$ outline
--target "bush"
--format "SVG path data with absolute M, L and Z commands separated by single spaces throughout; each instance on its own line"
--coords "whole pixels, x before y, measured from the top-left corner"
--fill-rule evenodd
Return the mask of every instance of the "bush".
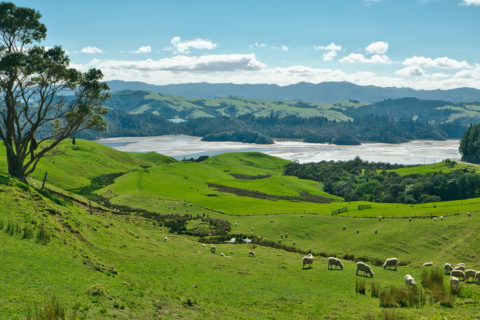
M 374 298 L 378 298 L 379 296 L 380 287 L 379 286 L 376 282 L 372 281 L 371 284 L 371 297 Z
M 407 288 L 400 288 L 393 286 L 380 290 L 379 295 L 380 307 L 388 308 L 405 307 L 410 307 L 414 306 L 419 307 L 425 305 L 426 298 L 423 292 L 420 288 L 415 287 Z
M 107 292 L 106 288 L 103 285 L 99 284 L 94 284 L 87 290 L 87 294 L 91 296 L 102 296 L 106 294 Z
M 50 242 L 50 233 L 43 224 L 41 224 L 37 233 L 36 240 L 36 241 L 45 245 L 49 242 Z
M 34 235 L 33 228 L 31 226 L 27 225 L 25 225 L 23 229 L 23 232 L 22 239 L 33 239 Z
M 356 285 L 355 290 L 357 294 L 360 294 L 365 295 L 366 293 L 366 289 L 365 280 L 358 280 L 357 278 L 356 283 Z
M 72 313 L 67 313 L 64 305 L 57 297 L 51 297 L 44 300 L 41 306 L 35 305 L 34 308 L 28 308 L 27 313 L 26 320 L 65 320 L 86 319 L 86 313 L 78 317 L 76 311 Z

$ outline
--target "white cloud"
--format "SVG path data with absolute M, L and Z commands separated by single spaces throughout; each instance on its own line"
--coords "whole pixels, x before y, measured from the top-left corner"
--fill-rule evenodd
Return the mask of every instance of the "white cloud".
M 330 61 L 337 56 L 337 52 L 335 51 L 329 51 L 323 54 L 323 60 L 326 61 Z
M 314 50 L 321 51 L 338 51 L 342 50 L 342 48 L 341 46 L 336 44 L 332 42 L 329 45 L 325 46 L 313 46 Z
M 153 50 L 151 50 L 151 46 L 149 45 L 147 46 L 142 46 L 137 49 L 138 50 L 133 51 L 133 53 L 140 54 L 145 53 L 149 53 Z
M 280 48 L 281 51 L 288 51 L 289 49 L 289 47 L 285 45 L 281 45 Z
M 413 66 L 430 67 L 448 69 L 455 69 L 472 68 L 466 61 L 460 61 L 456 60 L 446 57 L 441 57 L 433 59 L 431 58 L 420 56 L 413 56 L 415 57 L 408 58 L 403 61 L 403 64 L 409 66 Z
M 267 44 L 265 43 L 260 43 L 256 42 L 248 47 L 252 48 L 256 47 L 258 48 L 262 48 L 267 47 Z
M 275 46 L 269 45 L 265 43 L 260 43 L 256 42 L 248 46 L 251 48 L 269 48 L 275 50 L 288 51 L 289 49 L 289 47 L 288 46 L 283 44 L 279 46 Z
M 480 0 L 462 0 L 462 3 L 461 1 L 460 5 L 465 6 L 480 6 Z
M 417 66 L 409 66 L 407 67 L 396 71 L 395 74 L 408 77 L 422 77 L 425 75 L 425 71 L 419 67 Z
M 318 45 L 313 46 L 313 49 L 319 51 L 327 51 L 327 52 L 323 54 L 323 60 L 326 61 L 330 61 L 339 54 L 336 52 L 342 50 L 342 47 L 332 42 L 329 45 L 325 46 L 316 46 Z
M 391 64 L 392 62 L 388 57 L 388 56 L 381 54 L 383 55 L 376 54 L 372 56 L 369 58 L 365 57 L 363 54 L 359 53 L 352 53 L 340 59 L 340 62 L 347 63 L 366 63 L 387 64 Z
M 104 52 L 104 51 L 94 46 L 88 46 L 81 49 L 82 54 L 83 53 L 90 54 L 100 54 Z
M 388 42 L 380 41 L 376 42 L 374 42 L 370 44 L 366 47 L 366 51 L 369 53 L 373 54 L 377 54 L 381 55 L 386 53 L 388 50 L 389 45 Z
M 186 54 L 190 53 L 190 49 L 205 50 L 212 50 L 216 48 L 217 44 L 213 42 L 208 40 L 200 39 L 200 38 L 188 41 L 181 41 L 181 38 L 179 36 L 175 36 L 170 42 L 172 46 L 174 51 L 182 54 Z

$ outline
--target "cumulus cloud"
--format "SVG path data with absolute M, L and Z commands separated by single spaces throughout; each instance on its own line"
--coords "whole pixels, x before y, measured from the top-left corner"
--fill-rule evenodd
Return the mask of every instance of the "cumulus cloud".
M 370 44 L 366 47 L 366 50 L 368 53 L 381 55 L 386 53 L 388 50 L 389 45 L 388 42 L 380 41 L 376 42 L 374 42 Z
M 465 6 L 480 6 L 480 0 L 462 0 L 462 3 L 461 1 L 460 5 Z
M 409 66 L 407 67 L 396 71 L 395 74 L 403 76 L 412 77 L 421 77 L 425 75 L 425 71 L 421 68 L 417 66 Z
M 190 49 L 205 50 L 212 50 L 216 48 L 217 44 L 211 41 L 203 39 L 198 38 L 193 40 L 186 41 L 182 41 L 180 37 L 178 36 L 173 37 L 170 42 L 174 51 L 183 54 L 188 54 L 190 53 Z
M 142 46 L 138 48 L 139 49 L 133 51 L 133 53 L 138 54 L 146 53 L 150 53 L 152 50 L 151 51 L 151 46 L 149 45 L 147 46 Z
M 369 63 L 384 64 L 388 64 L 392 63 L 388 56 L 381 54 L 382 55 L 376 54 L 374 55 L 369 58 L 365 57 L 363 54 L 359 53 L 352 53 L 340 59 L 340 62 L 347 63 Z
M 323 54 L 323 60 L 326 61 L 330 61 L 338 55 L 338 52 L 336 51 L 341 51 L 342 49 L 342 47 L 332 42 L 328 45 L 324 46 L 313 46 L 314 50 L 321 51 L 328 51 Z
M 460 61 L 446 57 L 441 57 L 433 59 L 431 58 L 420 56 L 413 56 L 415 57 L 408 58 L 403 61 L 403 64 L 409 66 L 433 67 L 437 68 L 450 69 L 455 69 L 472 68 L 466 61 Z
M 90 54 L 100 54 L 104 52 L 104 51 L 94 46 L 88 46 L 81 49 L 82 54 L 83 53 Z

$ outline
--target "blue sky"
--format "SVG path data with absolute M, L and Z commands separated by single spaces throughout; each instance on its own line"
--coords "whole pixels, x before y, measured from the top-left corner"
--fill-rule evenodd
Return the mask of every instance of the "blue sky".
M 466 86 L 480 88 L 480 0 L 295 0 L 230 0 L 152 1 L 92 0 L 72 1 L 48 0 L 17 0 L 15 4 L 39 10 L 48 29 L 45 46 L 62 45 L 68 52 L 74 67 L 84 70 L 94 66 L 103 70 L 106 79 L 132 80 L 158 84 L 194 82 L 273 83 L 284 85 L 299 82 L 348 81 L 363 85 L 404 86 L 419 88 L 450 88 Z

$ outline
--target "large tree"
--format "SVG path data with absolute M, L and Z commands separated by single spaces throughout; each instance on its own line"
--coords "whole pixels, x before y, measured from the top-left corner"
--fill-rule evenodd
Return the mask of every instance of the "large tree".
M 46 26 L 40 22 L 41 15 L 38 11 L 28 8 L 18 7 L 8 2 L 0 2 L 0 137 L 5 146 L 9 174 L 26 182 L 26 177 L 34 171 L 40 159 L 62 141 L 85 129 L 103 130 L 107 127 L 103 117 L 108 110 L 102 104 L 108 97 L 108 86 L 100 81 L 103 76 L 100 70 L 92 69 L 84 73 L 69 67 L 69 59 L 62 47 L 46 48 L 39 44 L 46 36 Z
M 460 142 L 459 151 L 462 156 L 462 161 L 465 161 L 475 163 L 480 163 L 480 123 L 476 123 L 478 124 L 473 124 L 469 126 L 469 127 L 465 132 Z

